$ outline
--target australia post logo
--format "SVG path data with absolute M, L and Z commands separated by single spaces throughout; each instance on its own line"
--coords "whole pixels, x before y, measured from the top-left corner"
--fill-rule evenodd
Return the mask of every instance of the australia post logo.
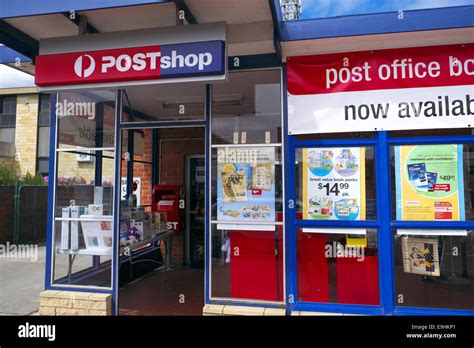
M 209 41 L 204 42 L 136 47 L 45 55 L 41 55 L 36 58 L 36 73 L 35 83 L 39 86 L 55 86 L 75 84 L 91 84 L 126 81 L 199 76 L 225 74 L 225 54 L 223 41 Z
M 74 65 L 74 70 L 77 76 L 80 77 L 86 78 L 88 77 L 94 72 L 96 64 L 94 58 L 88 54 L 85 54 L 78 57 Z M 88 62 L 88 66 L 83 64 L 85 63 L 83 62 Z

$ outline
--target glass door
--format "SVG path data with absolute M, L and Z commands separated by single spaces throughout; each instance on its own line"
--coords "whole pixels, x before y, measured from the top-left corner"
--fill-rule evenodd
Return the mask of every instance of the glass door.
M 205 189 L 205 157 L 198 155 L 187 156 L 186 171 L 186 195 L 187 199 L 186 210 L 186 229 L 185 242 L 186 258 L 185 262 L 191 265 L 191 267 L 204 268 L 205 250 L 204 238 L 205 222 L 205 211 L 204 207 Z

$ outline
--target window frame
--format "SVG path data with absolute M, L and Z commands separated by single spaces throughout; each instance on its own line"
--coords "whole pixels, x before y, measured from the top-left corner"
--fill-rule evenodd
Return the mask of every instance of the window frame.
M 219 224 L 245 225 L 256 223 L 238 222 L 230 222 L 213 220 L 211 211 L 208 212 L 209 216 L 206 223 L 207 229 L 205 232 L 208 237 L 206 257 L 208 260 L 206 264 L 207 271 L 206 288 L 207 288 L 206 303 L 221 304 L 259 304 L 274 307 L 285 305 L 287 297 L 287 250 L 286 206 L 284 203 L 286 200 L 286 188 L 285 169 L 286 157 L 285 153 L 286 131 L 286 112 L 284 106 L 284 102 L 286 91 L 284 69 L 279 66 L 270 66 L 254 69 L 237 69 L 228 72 L 229 74 L 242 72 L 275 71 L 279 73 L 280 77 L 280 124 L 281 142 L 261 143 L 229 144 L 213 143 L 212 120 L 213 115 L 211 111 L 208 126 L 209 147 L 207 169 L 210 183 L 206 189 L 208 197 L 212 198 L 212 181 L 214 172 L 212 168 L 213 159 L 212 154 L 213 149 L 232 147 L 242 148 L 247 147 L 271 147 L 275 149 L 280 148 L 281 152 L 282 182 L 282 207 L 283 221 L 267 222 L 257 224 L 270 225 L 274 225 L 275 229 L 282 225 L 283 232 L 282 251 L 283 255 L 282 262 L 283 278 L 282 301 L 274 301 L 228 297 L 214 296 L 212 294 L 213 283 L 212 276 L 212 248 L 213 226 Z M 208 97 L 208 104 L 212 99 L 212 84 L 211 86 L 211 93 Z
M 35 167 L 37 173 L 41 173 L 41 175 L 49 175 L 49 170 L 46 172 L 40 172 L 39 169 L 40 167 L 39 162 L 42 160 L 47 160 L 49 163 L 50 157 L 48 156 L 39 156 L 40 136 L 40 128 L 49 128 L 51 131 L 51 118 L 52 110 L 51 106 L 52 96 L 48 94 L 40 94 L 38 98 L 38 104 L 37 133 L 36 156 L 36 169 Z M 48 113 L 48 124 L 43 124 L 39 121 L 41 121 L 41 112 Z M 45 98 L 49 99 L 49 103 L 50 105 L 48 110 L 42 110 L 43 102 Z M 51 142 L 49 138 L 48 139 L 51 147 Z M 49 164 L 48 167 L 49 169 Z
M 392 216 L 393 203 L 392 203 L 395 193 L 390 189 L 389 203 L 390 229 L 389 233 L 393 243 L 393 230 L 401 231 L 409 229 L 460 230 L 474 230 L 474 221 L 404 221 L 398 220 Z M 439 136 L 425 136 L 417 137 L 413 136 L 399 137 L 389 136 L 387 140 L 388 152 L 388 156 L 390 156 L 390 146 L 415 145 L 430 145 L 453 144 L 459 145 L 474 144 L 474 135 L 453 135 L 445 136 L 441 135 Z M 393 315 L 417 315 L 421 314 L 444 315 L 457 315 L 474 314 L 474 309 L 470 310 L 462 309 L 454 309 L 435 307 L 396 306 L 396 293 L 394 293 L 394 304 Z M 391 262 L 391 270 L 393 282 L 393 289 L 396 290 L 394 270 L 394 255 L 392 255 Z M 392 188 L 391 171 L 390 165 L 387 172 L 389 180 L 389 187 Z
M 348 134 L 347 139 L 297 140 L 295 136 L 288 136 L 288 142 L 287 173 L 290 178 L 287 188 L 288 202 L 296 202 L 296 170 L 289 165 L 295 161 L 295 152 L 297 148 L 308 147 L 365 146 L 375 146 L 377 221 L 296 220 L 296 209 L 290 209 L 287 220 L 287 226 L 290 230 L 290 239 L 287 246 L 290 268 L 288 297 L 293 295 L 294 303 L 290 308 L 297 311 L 302 310 L 318 312 L 332 312 L 353 314 L 384 315 L 474 315 L 474 310 L 400 306 L 396 306 L 393 230 L 416 229 L 441 229 L 456 230 L 463 229 L 474 230 L 474 221 L 401 221 L 392 219 L 392 200 L 395 194 L 392 190 L 390 155 L 391 146 L 404 145 L 464 144 L 474 144 L 474 135 L 436 136 L 410 136 L 398 137 L 390 136 L 388 131 L 377 131 L 374 138 L 362 139 L 350 139 Z M 352 228 L 378 228 L 379 277 L 380 293 L 380 307 L 371 306 L 327 303 L 301 302 L 297 299 L 296 229 L 301 227 Z
M 2 95 L 4 96 L 0 96 L 0 128 L 16 128 L 17 108 L 17 104 L 18 100 L 16 95 Z M 16 110 L 12 113 L 8 113 L 4 112 L 4 107 L 5 101 L 14 101 L 15 109 Z M 3 124 L 3 118 L 6 116 L 13 116 L 14 120 L 14 124 Z

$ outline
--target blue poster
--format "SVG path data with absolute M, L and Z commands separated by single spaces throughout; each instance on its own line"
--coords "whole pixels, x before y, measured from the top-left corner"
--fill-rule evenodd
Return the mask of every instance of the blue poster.
M 217 221 L 237 222 L 241 221 L 252 222 L 275 222 L 275 193 L 274 170 L 275 172 L 274 148 L 224 148 L 218 150 L 218 171 L 217 194 Z

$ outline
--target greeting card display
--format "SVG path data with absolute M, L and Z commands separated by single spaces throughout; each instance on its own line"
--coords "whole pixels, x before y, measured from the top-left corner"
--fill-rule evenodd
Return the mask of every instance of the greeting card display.
M 402 239 L 402 251 L 404 272 L 432 276 L 440 276 L 440 268 L 438 252 L 438 243 L 437 239 L 419 238 L 404 236 Z

